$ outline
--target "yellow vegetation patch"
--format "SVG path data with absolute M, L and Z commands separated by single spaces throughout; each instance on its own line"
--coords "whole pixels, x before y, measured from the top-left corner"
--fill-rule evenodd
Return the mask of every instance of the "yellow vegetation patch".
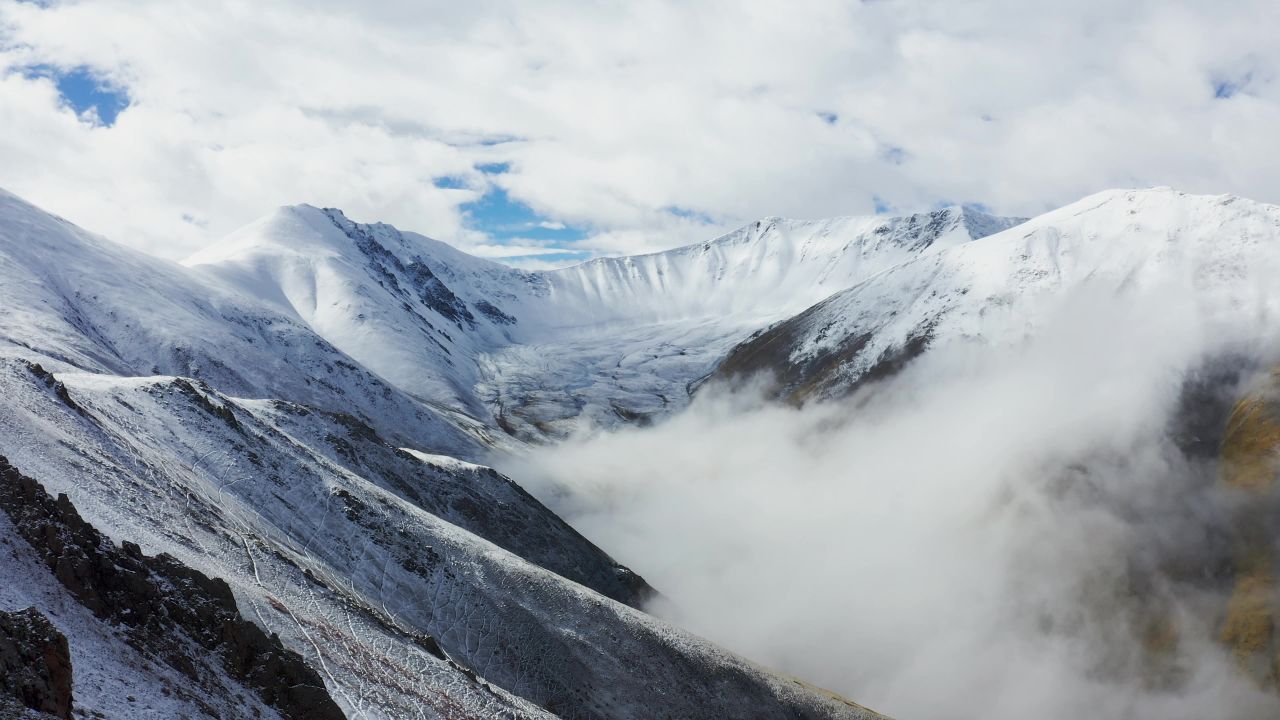
M 1235 552 L 1235 582 L 1220 633 L 1220 641 L 1228 646 L 1241 669 L 1264 686 L 1274 687 L 1277 681 L 1275 636 L 1277 613 L 1274 570 L 1275 558 L 1265 517 L 1256 515 L 1247 505 L 1236 519 L 1240 545 Z M 1280 375 L 1273 371 L 1270 387 L 1248 395 L 1236 404 L 1229 418 L 1223 442 L 1221 460 L 1221 480 L 1226 485 L 1260 497 L 1275 492 L 1277 475 L 1280 470 L 1280 422 L 1277 418 L 1276 388 L 1280 383 Z
M 1265 567 L 1258 567 L 1238 578 L 1232 595 L 1228 603 L 1226 617 L 1219 639 L 1230 648 L 1236 661 L 1246 673 L 1269 685 L 1275 682 L 1274 669 L 1270 661 L 1274 627 L 1273 602 L 1273 577 Z
M 1280 425 L 1277 421 L 1270 402 L 1261 394 L 1256 393 L 1243 398 L 1234 408 L 1229 418 L 1222 449 L 1222 476 L 1225 483 L 1231 487 L 1262 492 L 1270 490 L 1274 484 L 1278 467 L 1277 450 L 1280 446 Z

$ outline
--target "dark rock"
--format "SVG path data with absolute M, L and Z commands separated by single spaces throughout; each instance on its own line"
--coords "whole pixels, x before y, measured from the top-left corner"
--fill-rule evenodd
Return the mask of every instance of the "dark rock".
M 29 371 L 43 382 L 47 388 L 53 391 L 55 395 L 63 404 L 79 413 L 83 414 L 83 410 L 71 397 L 64 383 L 56 380 L 55 376 L 38 363 L 25 362 Z
M 38 482 L 20 473 L 0 455 L 0 508 L 12 518 L 18 532 L 36 551 L 57 578 L 77 600 L 99 618 L 125 626 L 129 643 L 155 656 L 199 683 L 198 663 L 189 656 L 189 645 L 180 638 L 185 635 L 219 661 L 228 675 L 250 687 L 287 719 L 343 720 L 344 715 L 326 691 L 322 679 L 299 656 L 240 615 L 232 591 L 225 581 L 204 575 L 166 554 L 146 557 L 135 543 L 125 543 L 119 548 L 81 518 L 66 494 L 52 499 Z
M 231 429 L 242 432 L 240 424 L 229 404 L 219 405 L 214 404 L 204 393 L 213 393 L 213 389 L 205 385 L 199 390 L 190 382 L 185 379 L 180 378 L 173 381 L 173 385 L 177 390 L 191 399 L 196 406 L 227 424 Z
M 831 348 L 800 359 L 792 360 L 792 352 L 813 333 L 812 322 L 823 310 L 821 303 L 800 314 L 763 331 L 734 347 L 707 380 L 733 385 L 755 376 L 763 375 L 772 379 L 767 391 L 774 397 L 798 406 L 811 399 L 839 398 L 850 395 L 860 388 L 895 376 L 928 348 L 932 333 L 932 327 L 920 327 L 902 346 L 889 348 L 869 363 L 865 372 L 846 377 L 843 372 L 857 360 L 863 360 L 872 337 L 871 333 L 850 335 Z M 829 330 L 824 327 L 815 332 L 820 337 Z M 704 381 L 690 388 L 695 392 Z
M 363 226 L 352 222 L 335 209 L 325 209 L 325 213 L 334 224 L 354 242 L 356 246 L 368 260 L 371 272 L 381 285 L 389 291 L 404 299 L 415 298 L 423 305 L 452 321 L 461 330 L 465 325 L 473 330 L 476 325 L 475 318 L 463 300 L 459 297 L 418 258 L 406 263 L 380 243 L 370 231 L 370 227 L 384 229 L 398 238 L 400 232 L 389 226 Z M 399 281 L 403 278 L 412 294 Z
M 1188 373 L 1180 390 L 1177 407 L 1171 421 L 1170 434 L 1176 444 L 1189 458 L 1216 458 L 1224 440 L 1229 416 L 1242 393 L 1240 385 L 1260 368 L 1242 354 L 1211 358 Z
M 476 308 L 493 322 L 504 325 L 511 325 L 517 322 L 516 318 L 504 312 L 499 308 L 485 300 L 481 300 L 476 303 Z
M 10 703 L 54 717 L 66 719 L 71 718 L 72 702 L 72 669 L 67 639 L 43 615 L 33 608 L 12 612 L 0 612 L 0 695 L 8 696 Z

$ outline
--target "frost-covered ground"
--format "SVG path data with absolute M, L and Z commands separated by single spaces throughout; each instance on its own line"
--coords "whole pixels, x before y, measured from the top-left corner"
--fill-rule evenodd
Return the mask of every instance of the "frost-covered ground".
M 12 611 L 34 606 L 68 638 L 74 677 L 73 695 L 76 708 L 84 714 L 101 713 L 103 717 L 161 720 L 205 717 L 209 708 L 224 717 L 260 717 L 264 720 L 275 720 L 280 716 L 251 692 L 229 679 L 216 663 L 206 661 L 205 654 L 197 648 L 190 653 L 205 683 L 199 686 L 173 668 L 131 646 L 121 630 L 95 617 L 66 590 L 36 555 L 35 551 L 17 534 L 8 516 L 0 511 L 0 578 L 0 611 Z

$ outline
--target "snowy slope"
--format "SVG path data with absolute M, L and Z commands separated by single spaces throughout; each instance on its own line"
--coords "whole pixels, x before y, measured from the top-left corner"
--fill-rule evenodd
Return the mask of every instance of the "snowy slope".
M 125 251 L 4 194 L 0 209 L 0 452 L 52 492 L 66 492 L 85 519 L 117 541 L 134 541 L 148 554 L 168 553 L 192 568 L 229 582 L 241 611 L 305 658 L 350 718 L 736 717 L 865 718 L 873 714 L 753 665 L 633 609 L 649 588 L 504 477 L 465 460 L 489 440 L 454 407 L 404 391 L 319 335 L 290 303 L 262 294 L 251 298 L 231 281 Z M 500 321 L 483 325 L 477 289 L 452 291 L 406 241 L 403 257 L 364 245 L 386 273 L 374 285 L 469 330 L 450 350 L 504 340 Z M 98 626 L 68 624 L 77 647 L 104 643 Z M 471 271 L 508 279 L 512 272 L 476 261 Z M 128 659 L 108 647 L 104 673 Z M 364 234 L 325 214 L 347 239 Z M 463 258 L 447 271 L 460 275 L 470 262 Z M 4 598 L 7 603 L 33 602 L 30 596 Z
M 73 686 L 74 708 L 90 714 L 97 712 L 108 718 L 130 717 L 148 720 L 164 720 L 181 717 L 257 717 L 272 720 L 280 716 L 251 692 L 238 687 L 218 669 L 201 662 L 200 673 L 219 690 L 213 692 L 128 644 L 115 627 L 97 618 L 68 592 L 17 534 L 8 516 L 0 511 L 0 576 L 8 581 L 0 585 L 0 612 L 34 607 L 53 622 L 68 639 L 74 677 Z
M 291 315 L 410 394 L 455 407 L 525 440 L 563 435 L 584 420 L 604 426 L 680 409 L 688 400 L 688 384 L 709 372 L 727 349 L 753 331 L 913 256 L 938 251 L 1008 227 L 1016 221 L 956 208 L 902 218 L 854 217 L 820 221 L 766 219 L 710 242 L 646 256 L 602 259 L 556 271 L 527 273 L 468 256 L 444 244 L 382 224 L 356 225 L 336 210 L 299 206 L 281 209 L 189 259 L 185 263 Z
M 763 220 L 714 241 L 653 255 L 597 260 L 561 270 L 532 274 L 477 259 L 428 238 L 307 206 L 286 207 L 178 266 L 127 251 L 0 192 L 0 453 L 55 492 L 65 492 L 99 530 L 229 581 L 242 611 L 307 659 L 351 718 L 437 717 L 872 717 L 864 710 L 752 665 L 633 609 L 651 590 L 512 482 L 474 461 L 511 441 L 553 439 L 587 423 L 635 422 L 684 407 L 692 386 L 717 367 L 720 378 L 769 371 L 792 400 L 838 395 L 901 369 L 935 346 L 970 343 L 1015 345 L 1082 301 L 1207 322 L 1216 349 L 1261 336 L 1280 310 L 1280 208 L 1229 197 L 1201 197 L 1161 190 L 1104 192 L 1022 224 L 957 208 L 903 218 L 846 218 L 824 221 Z M 104 678 L 131 660 L 97 625 L 72 619 L 63 625 L 104 658 Z M 57 587 L 0 595 L 6 607 L 27 603 L 57 609 Z M 36 571 L 14 552 L 5 567 L 26 577 Z M 103 686 L 101 706 L 119 701 Z
M 983 239 L 907 261 L 838 294 L 744 342 L 731 352 L 719 370 L 720 378 L 766 371 L 780 379 L 780 393 L 795 400 L 845 393 L 863 382 L 892 374 L 930 347 L 962 342 L 1015 345 L 1076 304 L 1103 303 L 1114 314 L 1131 308 L 1150 319 L 1193 318 L 1214 328 L 1214 338 L 1206 338 L 1205 349 L 1238 347 L 1264 337 L 1280 309 L 1280 291 L 1273 281 L 1280 269 L 1280 207 L 1227 196 L 1195 196 L 1164 188 L 1144 190 L 1116 190 L 1100 193 Z
M 540 717 L 536 704 L 562 717 L 649 718 L 655 711 L 675 717 L 710 718 L 748 716 L 871 717 L 859 710 L 768 674 L 716 648 L 518 557 L 434 513 L 453 493 L 431 481 L 398 488 L 371 464 L 359 475 L 331 458 L 349 446 L 352 458 L 378 458 L 377 440 L 359 431 L 311 447 L 306 437 L 326 435 L 329 419 L 288 409 L 289 421 L 277 425 L 277 410 L 193 386 L 181 378 L 122 378 L 101 374 L 61 373 L 61 393 L 19 360 L 0 363 L 0 390 L 9 401 L 0 420 L 0 449 L 19 469 L 69 496 L 85 517 L 113 537 L 136 540 L 147 553 L 168 552 L 195 569 L 229 581 L 243 610 L 321 671 L 331 694 L 351 717 Z M 512 521 L 526 544 L 543 543 L 539 523 Z M 481 505 L 453 506 L 459 512 L 505 511 L 492 498 Z M 300 431 L 314 417 L 322 424 Z
M 555 326 L 598 325 L 612 322 L 665 321 L 704 317 L 783 316 L 795 313 L 819 299 L 917 255 L 934 253 L 1009 227 L 1021 220 L 992 217 L 969 209 L 953 208 L 899 218 L 849 217 L 815 221 L 766 218 L 713 241 L 650 255 L 600 259 L 543 274 L 549 287 L 550 312 Z
M 171 374 L 202 379 L 237 396 L 285 399 L 356 414 L 402 444 L 457 454 L 474 454 L 485 444 L 483 428 L 414 399 L 357 363 L 306 326 L 249 297 L 218 286 L 203 275 L 126 248 L 86 232 L 7 193 L 0 192 L 0 354 L 35 353 L 51 359 L 54 366 L 123 375 Z
M 955 208 L 900 218 L 853 217 L 814 221 L 767 218 L 710 242 L 644 256 L 602 259 L 542 274 L 549 292 L 537 304 L 540 331 L 482 357 L 484 380 L 478 389 L 508 431 L 524 439 L 565 436 L 586 422 L 600 427 L 645 420 L 682 409 L 689 401 L 691 385 L 710 372 L 732 346 L 757 329 L 794 314 L 818 300 L 917 255 L 932 253 L 1014 225 L 1020 220 L 992 217 L 966 209 Z
M 514 270 L 465 255 L 444 244 L 383 225 L 356 225 L 336 210 L 304 206 L 284 207 L 187 260 L 187 265 L 215 277 L 303 323 L 366 366 L 412 394 L 481 415 L 470 389 L 476 381 L 474 356 L 481 351 L 506 342 L 506 328 L 513 323 L 500 307 L 509 306 L 533 279 Z

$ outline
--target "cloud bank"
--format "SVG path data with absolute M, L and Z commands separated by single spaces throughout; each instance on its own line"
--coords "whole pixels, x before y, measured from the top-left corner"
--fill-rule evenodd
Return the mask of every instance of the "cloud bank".
M 1174 305 L 1177 288 L 1131 296 L 1132 303 L 1078 293 L 1061 303 L 1034 337 L 1012 346 L 956 344 L 933 349 L 899 376 L 853 399 L 796 409 L 762 402 L 750 389 L 709 391 L 686 412 L 654 427 L 593 435 L 538 452 L 505 468 L 584 532 L 666 594 L 651 610 L 755 660 L 900 718 L 1274 718 L 1280 701 L 1255 689 L 1214 641 L 1230 584 L 1214 574 L 1229 558 L 1239 503 L 1257 500 L 1235 496 L 1218 482 L 1214 459 L 1185 450 L 1180 421 L 1205 407 L 1205 397 L 1188 397 L 1185 381 L 1211 360 L 1221 369 L 1224 357 L 1276 357 L 1260 329 L 1196 322 L 1194 314 L 1157 311 Z M 1248 371 L 1217 388 L 1228 399 L 1259 380 Z
M 926 208 L 940 202 L 980 202 L 1003 214 L 1032 215 L 1107 186 L 1174 185 L 1186 190 L 1280 200 L 1279 137 L 1271 130 L 1280 124 L 1280 48 L 1272 38 L 1280 7 L 1265 0 L 1223 2 L 929 3 L 915 0 L 592 3 L 564 2 L 193 2 L 186 0 L 108 0 L 44 3 L 0 1 L 0 185 L 94 230 L 160 254 L 178 258 L 279 205 L 299 202 L 342 207 L 360 220 L 383 220 L 467 247 L 491 243 L 467 204 L 499 189 L 543 220 L 583 230 L 575 249 L 604 253 L 643 251 L 692 242 L 767 214 L 808 217 Z M 69 108 L 50 77 L 31 68 L 87 73 L 128 96 L 130 103 L 109 126 Z

